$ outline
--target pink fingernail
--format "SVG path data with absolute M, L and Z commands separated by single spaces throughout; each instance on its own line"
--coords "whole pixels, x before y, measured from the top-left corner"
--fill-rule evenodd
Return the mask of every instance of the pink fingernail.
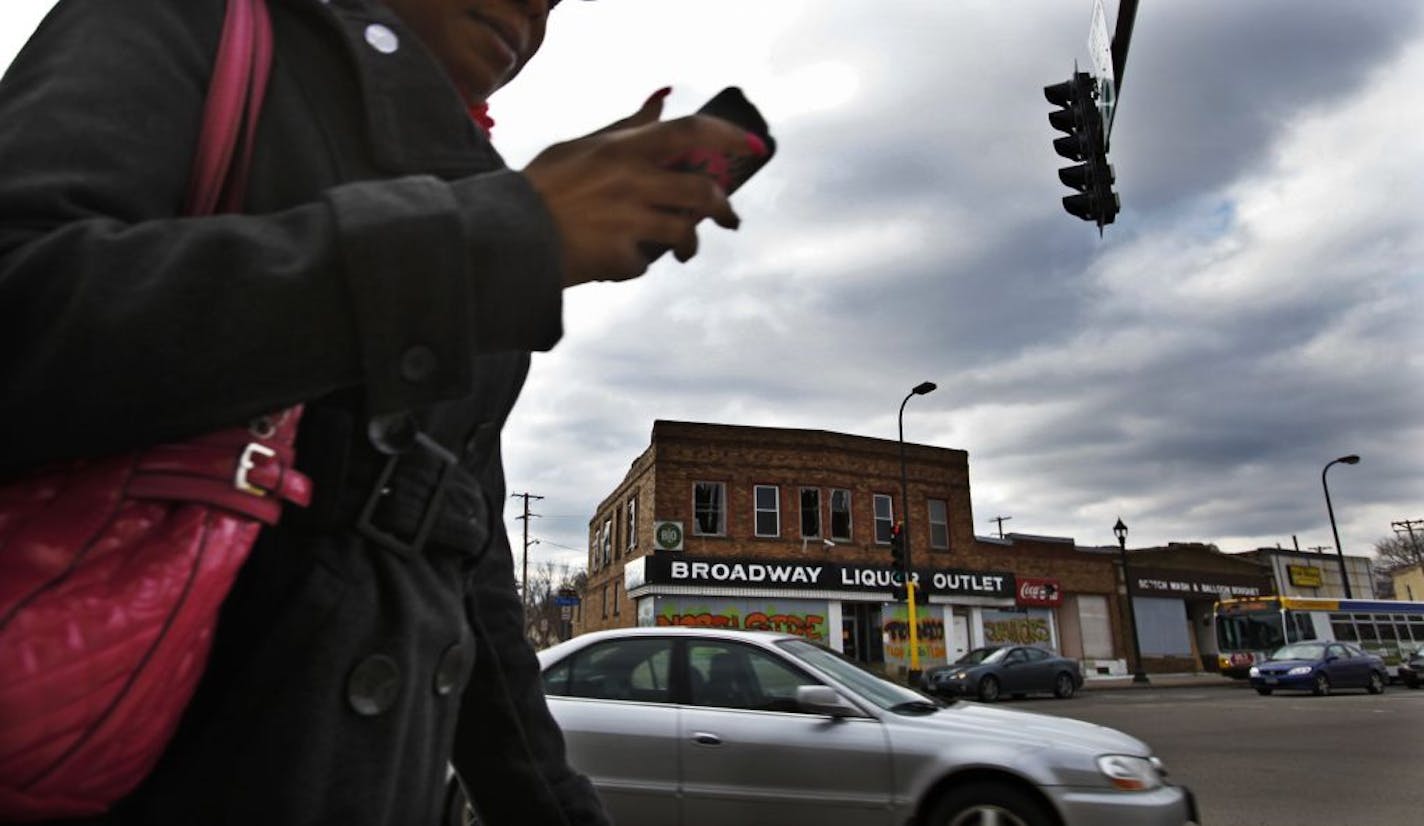
M 747 133 L 747 144 L 752 153 L 759 157 L 764 157 L 768 155 L 769 151 L 765 143 L 756 135 L 751 133 Z

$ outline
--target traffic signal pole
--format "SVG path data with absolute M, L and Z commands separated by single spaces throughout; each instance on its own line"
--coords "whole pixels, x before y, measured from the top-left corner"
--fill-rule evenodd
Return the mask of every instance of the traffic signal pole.
M 1114 97 L 1119 99 L 1127 56 L 1137 12 L 1138 0 L 1122 0 L 1120 6 L 1111 47 L 1111 54 L 1114 76 Z

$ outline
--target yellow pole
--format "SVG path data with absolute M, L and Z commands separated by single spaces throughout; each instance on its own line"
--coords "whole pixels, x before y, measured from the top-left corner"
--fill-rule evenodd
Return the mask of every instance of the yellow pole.
M 908 606 L 909 638 L 910 654 L 910 671 L 917 674 L 920 669 L 918 646 L 917 619 L 914 578 L 912 573 L 907 573 L 906 578 L 906 587 Z

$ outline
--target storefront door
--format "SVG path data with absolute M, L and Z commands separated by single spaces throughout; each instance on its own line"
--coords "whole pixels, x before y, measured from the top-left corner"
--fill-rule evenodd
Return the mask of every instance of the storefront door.
M 949 642 L 948 661 L 952 663 L 957 661 L 967 654 L 970 649 L 969 617 L 962 609 L 955 609 L 951 616 L 951 632 Z
M 876 604 L 846 602 L 842 608 L 842 631 L 843 653 L 850 658 L 865 664 L 878 664 L 884 661 L 880 605 Z

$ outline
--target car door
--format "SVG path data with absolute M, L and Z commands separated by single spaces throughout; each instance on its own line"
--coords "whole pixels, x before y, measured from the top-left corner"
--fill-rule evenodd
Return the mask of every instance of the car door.
M 1006 654 L 998 671 L 1002 693 L 1020 693 L 1028 691 L 1031 677 L 1031 671 L 1027 649 L 1020 647 L 1015 647 Z
M 1345 650 L 1350 664 L 1351 686 L 1364 687 L 1368 685 L 1373 665 L 1372 656 L 1365 650 L 1354 645 L 1346 644 L 1342 646 Z
M 834 718 L 800 711 L 794 699 L 796 686 L 822 684 L 773 651 L 728 640 L 688 639 L 685 651 L 690 703 L 681 708 L 679 752 L 681 763 L 681 822 L 686 826 L 787 826 L 792 823 L 825 826 L 890 825 L 891 773 L 888 740 L 880 721 L 871 717 Z
M 678 821 L 678 707 L 671 702 L 670 684 L 673 644 L 669 638 L 639 637 L 598 642 L 545 669 L 544 684 L 549 706 L 564 733 L 570 765 L 590 778 L 614 821 L 622 826 L 675 826 Z
M 1358 663 L 1353 661 L 1349 651 L 1343 644 L 1333 643 L 1326 648 L 1324 668 L 1333 688 L 1339 688 L 1360 686 L 1363 682 L 1358 673 Z
M 1027 660 L 1024 666 L 1025 674 L 1025 690 L 1033 692 L 1045 692 L 1052 691 L 1054 687 L 1054 681 L 1057 671 L 1057 664 L 1055 658 L 1046 650 L 1034 647 L 1027 647 L 1022 650 L 1026 653 Z

